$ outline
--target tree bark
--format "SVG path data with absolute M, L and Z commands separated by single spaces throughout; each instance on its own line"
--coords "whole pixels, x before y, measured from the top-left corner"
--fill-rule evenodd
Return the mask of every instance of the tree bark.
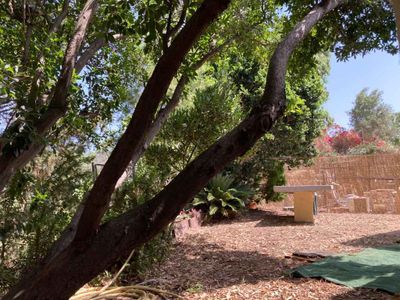
M 88 238 L 96 233 L 102 218 L 108 207 L 115 185 L 125 170 L 132 159 L 133 154 L 144 146 L 146 139 L 146 135 L 150 128 L 160 103 L 164 97 L 173 78 L 176 74 L 187 53 L 208 26 L 228 7 L 230 0 L 205 0 L 176 37 L 166 51 L 159 60 L 136 106 L 131 120 L 126 130 L 118 142 L 95 182 L 86 199 L 81 217 L 79 221 L 75 237 L 76 242 L 84 241 Z
M 190 201 L 207 183 L 212 177 L 223 169 L 229 162 L 242 155 L 253 146 L 255 142 L 267 132 L 282 114 L 285 108 L 285 77 L 288 61 L 291 53 L 315 24 L 337 6 L 345 2 L 345 0 L 328 0 L 322 2 L 314 8 L 310 12 L 288 35 L 278 46 L 271 59 L 268 71 L 266 87 L 259 106 L 252 111 L 249 116 L 230 132 L 221 138 L 192 162 L 157 195 L 151 200 L 129 211 L 101 226 L 96 235 L 91 235 L 89 239 L 74 242 L 46 265 L 40 266 L 35 275 L 21 281 L 3 300 L 16 299 L 66 299 L 70 296 L 80 287 L 116 261 L 117 259 L 128 255 L 130 251 L 148 241 L 173 220 L 186 203 Z

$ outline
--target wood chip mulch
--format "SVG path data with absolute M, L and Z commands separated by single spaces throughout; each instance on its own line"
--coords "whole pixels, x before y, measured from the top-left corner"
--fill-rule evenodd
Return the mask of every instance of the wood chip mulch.
M 342 254 L 357 252 L 365 248 L 393 244 L 400 241 L 400 215 L 348 214 L 321 213 L 317 217 L 315 225 L 295 224 L 290 213 L 265 207 L 255 210 L 251 210 L 236 219 L 202 227 L 191 231 L 175 243 L 169 258 L 149 273 L 148 278 L 158 287 L 179 293 L 186 299 L 288 299 L 300 300 L 305 299 L 395 299 L 390 294 L 368 289 L 352 289 L 317 279 L 303 279 L 291 278 L 286 274 L 291 268 L 310 262 L 291 256 L 295 252 L 321 252 Z

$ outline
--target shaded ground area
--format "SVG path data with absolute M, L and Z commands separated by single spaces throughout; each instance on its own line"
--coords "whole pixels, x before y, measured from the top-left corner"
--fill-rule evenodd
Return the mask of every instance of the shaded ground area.
M 175 244 L 169 259 L 148 275 L 157 286 L 178 292 L 187 299 L 352 299 L 393 299 L 390 295 L 381 292 L 366 289 L 354 290 L 320 280 L 298 279 L 288 278 L 286 271 L 305 262 L 284 257 L 296 251 L 325 251 L 339 253 L 347 253 L 356 252 L 366 247 L 393 244 L 400 240 L 400 215 L 345 214 L 320 214 L 315 225 L 294 224 L 291 216 L 285 215 L 265 208 L 261 210 L 251 211 L 235 220 L 204 227 L 191 232 Z

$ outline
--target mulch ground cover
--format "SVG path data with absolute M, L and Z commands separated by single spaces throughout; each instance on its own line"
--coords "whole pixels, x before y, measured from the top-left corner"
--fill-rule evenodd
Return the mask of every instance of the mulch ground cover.
M 291 256 L 295 252 L 353 253 L 368 247 L 388 245 L 400 242 L 400 215 L 364 214 L 342 214 L 324 213 L 318 214 L 315 225 L 295 224 L 290 213 L 280 211 L 272 207 L 265 206 L 245 213 L 237 218 L 202 227 L 191 231 L 175 242 L 169 258 L 149 273 L 147 279 L 158 287 L 179 293 L 186 299 L 322 299 L 394 299 L 389 294 L 369 289 L 351 289 L 321 280 L 290 278 L 287 274 L 290 269 L 309 262 L 305 259 Z

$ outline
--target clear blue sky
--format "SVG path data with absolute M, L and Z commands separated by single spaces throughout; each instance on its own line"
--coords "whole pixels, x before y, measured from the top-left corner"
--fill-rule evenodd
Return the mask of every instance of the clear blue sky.
M 337 62 L 333 54 L 331 58 L 331 72 L 328 81 L 329 98 L 324 106 L 335 120 L 335 122 L 345 127 L 349 126 L 349 119 L 347 113 L 351 108 L 357 94 L 365 87 L 372 89 L 378 89 L 384 92 L 383 96 L 384 102 L 392 106 L 395 111 L 400 111 L 400 56 L 394 56 L 380 52 L 375 52 L 362 57 L 361 56 L 344 62 Z

